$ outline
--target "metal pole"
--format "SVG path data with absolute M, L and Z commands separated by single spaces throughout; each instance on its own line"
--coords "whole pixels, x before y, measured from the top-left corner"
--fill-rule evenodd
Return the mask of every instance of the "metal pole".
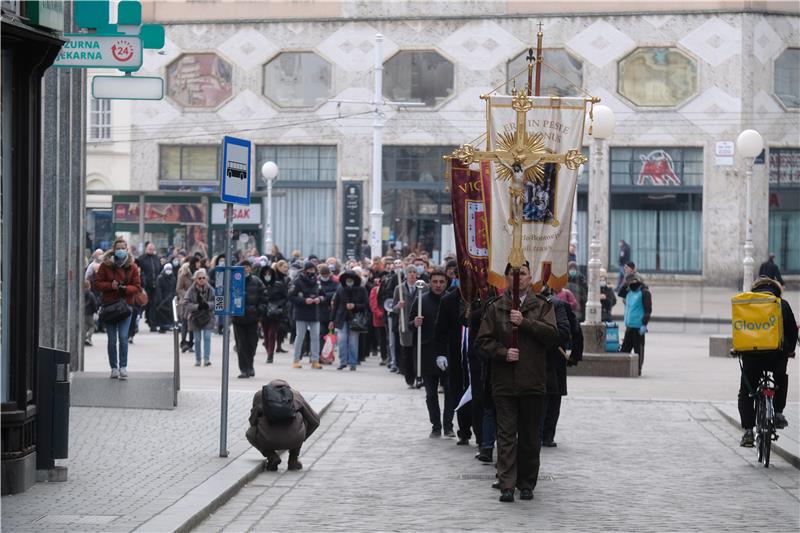
M 746 167 L 746 237 L 744 247 L 743 272 L 743 292 L 750 290 L 753 281 L 754 273 L 754 260 L 753 256 L 754 246 L 752 240 L 753 223 L 752 220 L 752 209 L 751 186 L 753 170 L 753 162 L 752 158 L 747 158 Z
M 229 313 L 231 305 L 230 294 L 231 272 L 229 266 L 233 265 L 233 221 L 232 204 L 228 203 L 226 207 L 226 265 L 224 275 L 225 314 L 224 319 L 222 362 L 221 412 L 220 433 L 220 446 L 219 457 L 228 457 L 227 442 L 228 395 L 229 375 L 229 352 L 230 330 L 230 317 Z
M 381 33 L 375 35 L 375 67 L 373 101 L 374 111 L 373 134 L 373 159 L 372 182 L 372 209 L 370 213 L 370 243 L 372 256 L 382 255 L 382 219 L 383 215 L 382 206 L 382 132 L 384 125 L 384 116 L 381 108 L 383 100 L 382 96 L 383 46 L 384 37 Z
M 271 249 L 273 245 L 272 222 L 272 215 L 271 211 L 272 205 L 272 184 L 274 179 L 267 179 L 267 192 L 266 215 L 267 218 L 266 225 L 265 250 L 263 251 L 263 255 L 267 255 L 271 254 Z
M 576 186 L 573 203 L 573 211 L 571 229 L 570 245 L 574 246 L 576 253 L 576 264 L 578 261 L 578 236 L 577 215 L 578 211 L 577 192 L 577 184 Z
M 262 255 L 268 255 L 271 247 L 267 233 L 267 226 L 268 226 L 266 213 L 267 209 L 267 198 L 264 196 L 262 196 L 261 201 L 261 213 L 262 235 Z
M 418 327 L 417 332 L 417 379 L 421 379 L 421 363 L 422 341 L 422 327 Z M 415 284 L 417 289 L 416 294 L 418 306 L 417 316 L 422 316 L 422 292 L 426 286 L 425 281 L 419 280 Z
M 599 275 L 602 264 L 600 257 L 601 246 L 599 232 L 599 198 L 600 194 L 599 185 L 603 178 L 603 140 L 595 138 L 593 144 L 592 164 L 590 168 L 589 203 L 588 215 L 589 219 L 589 226 L 592 233 L 591 243 L 589 247 L 590 255 L 588 263 L 588 272 L 589 276 L 585 323 L 592 325 L 599 325 L 602 321 L 600 297 L 600 282 Z
M 140 253 L 144 253 L 145 229 L 145 198 L 144 194 L 139 194 L 139 221 L 138 226 Z

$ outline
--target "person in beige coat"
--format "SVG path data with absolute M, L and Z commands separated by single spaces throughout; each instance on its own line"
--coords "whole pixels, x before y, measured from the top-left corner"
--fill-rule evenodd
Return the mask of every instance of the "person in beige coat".
M 176 294 L 176 312 L 181 325 L 181 340 L 180 344 L 182 353 L 192 349 L 194 342 L 193 333 L 189 327 L 185 311 L 185 302 L 187 292 L 193 283 L 193 275 L 194 273 L 189 261 L 185 261 L 179 268 L 177 277 Z M 189 338 L 187 339 L 187 333 Z
M 299 455 L 302 444 L 320 426 L 320 417 L 297 390 L 292 388 L 294 416 L 289 423 L 274 424 L 269 421 L 264 410 L 264 401 L 265 393 L 262 388 L 255 393 L 249 419 L 249 428 L 246 433 L 246 439 L 266 457 L 265 469 L 269 471 L 276 471 L 281 460 L 277 452 L 281 450 L 289 450 L 288 470 L 302 470 L 302 464 L 299 460 Z M 270 382 L 268 386 L 279 387 L 289 387 L 288 383 L 283 380 L 277 379 Z

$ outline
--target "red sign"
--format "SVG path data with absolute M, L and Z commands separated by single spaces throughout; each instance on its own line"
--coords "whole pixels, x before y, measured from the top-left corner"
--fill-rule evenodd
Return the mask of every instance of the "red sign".
M 665 150 L 652 150 L 649 154 L 640 156 L 642 163 L 642 167 L 637 181 L 637 185 L 645 185 L 645 181 L 649 179 L 652 185 L 663 186 L 673 185 L 677 186 L 681 186 L 681 181 L 674 171 L 674 165 L 671 157 Z

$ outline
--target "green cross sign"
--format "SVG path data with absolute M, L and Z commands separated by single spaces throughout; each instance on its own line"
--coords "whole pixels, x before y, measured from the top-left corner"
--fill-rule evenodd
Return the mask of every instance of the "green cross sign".
M 141 3 L 133 0 L 124 0 L 119 3 L 117 9 L 117 25 L 109 22 L 111 9 L 109 0 L 75 0 L 75 21 L 79 27 L 87 29 L 94 29 L 97 35 L 108 35 L 112 36 L 127 35 L 138 35 L 142 41 L 143 49 L 162 49 L 165 43 L 165 33 L 163 25 L 141 23 Z

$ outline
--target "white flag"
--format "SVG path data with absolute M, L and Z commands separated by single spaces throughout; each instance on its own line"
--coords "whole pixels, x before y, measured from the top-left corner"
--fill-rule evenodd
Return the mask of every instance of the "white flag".
M 534 168 L 526 172 L 526 178 L 536 172 L 540 179 L 534 182 L 526 181 L 523 214 L 523 254 L 531 266 L 532 281 L 538 290 L 544 277 L 551 288 L 558 289 L 567 284 L 568 250 L 571 228 L 573 202 L 578 178 L 578 170 L 569 170 L 565 165 L 546 163 L 543 170 Z M 526 132 L 529 137 L 528 147 L 538 152 L 544 151 L 563 155 L 569 150 L 580 150 L 582 145 L 586 100 L 582 98 L 531 97 L 534 106 L 526 114 Z M 510 212 L 509 180 L 497 179 L 499 173 L 506 172 L 500 163 L 492 162 L 492 190 L 490 200 L 490 282 L 497 287 L 505 287 L 504 273 L 512 243 L 512 228 L 508 223 Z M 508 95 L 490 95 L 487 99 L 487 150 L 505 149 L 512 140 L 511 136 L 516 132 L 517 112 L 511 107 L 512 97 Z M 540 133 L 541 139 L 533 139 Z

